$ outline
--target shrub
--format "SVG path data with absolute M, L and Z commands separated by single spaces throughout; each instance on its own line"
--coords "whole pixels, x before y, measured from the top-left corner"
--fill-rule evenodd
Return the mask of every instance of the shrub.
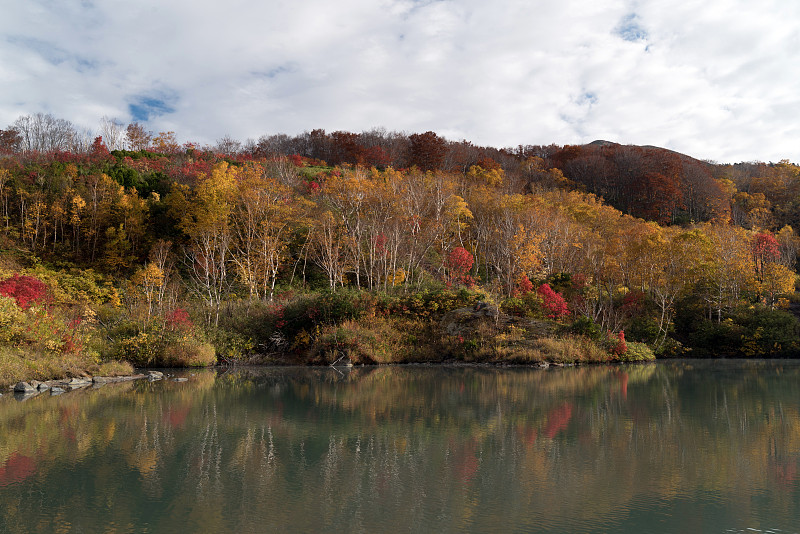
M 216 352 L 213 346 L 207 342 L 202 333 L 194 327 L 186 312 L 180 308 L 163 318 L 155 316 L 148 322 L 142 324 L 129 318 L 117 319 L 117 323 L 106 332 L 113 341 L 108 351 L 107 358 L 127 361 L 138 367 L 175 367 L 212 365 L 216 363 Z
M 516 288 L 514 293 L 516 297 L 517 296 L 525 295 L 533 291 L 533 284 L 530 280 L 527 275 L 522 275 L 517 282 Z
M 0 343 L 6 343 L 10 342 L 19 336 L 25 320 L 25 314 L 20 308 L 12 297 L 4 296 L 0 296 Z
M 13 276 L 0 282 L 0 295 L 6 296 L 15 299 L 17 305 L 25 310 L 33 304 L 42 302 L 46 299 L 47 293 L 47 286 L 42 282 L 36 278 L 16 273 Z
M 193 339 L 184 339 L 172 342 L 169 342 L 164 346 L 162 358 L 163 365 L 169 367 L 205 367 L 215 365 L 217 360 L 215 350 L 213 346 L 206 342 Z
M 638 342 L 629 342 L 627 345 L 627 350 L 618 358 L 622 361 L 630 362 L 647 361 L 655 360 L 655 355 L 647 344 Z
M 531 317 L 544 318 L 543 309 L 543 300 L 538 292 L 532 291 L 524 293 L 520 293 L 516 296 L 509 297 L 502 302 L 501 307 L 504 311 L 512 315 L 523 317 Z
M 542 307 L 547 317 L 555 320 L 559 320 L 568 316 L 569 314 L 569 310 L 566 302 L 560 294 L 552 290 L 548 284 L 543 284 L 537 289 L 537 293 L 542 297 Z
M 644 315 L 640 315 L 634 317 L 629 323 L 626 328 L 626 332 L 628 339 L 641 342 L 655 342 L 661 335 L 657 319 Z
M 691 348 L 695 356 L 732 356 L 758 358 L 769 357 L 786 357 L 797 356 L 800 351 L 800 321 L 790 313 L 782 310 L 771 310 L 761 305 L 741 306 L 724 315 L 720 322 L 715 319 L 709 320 L 704 314 L 704 310 L 698 306 L 694 307 L 682 303 L 676 316 L 676 331 L 679 339 Z
M 602 330 L 600 326 L 596 324 L 592 318 L 584 316 L 581 316 L 571 325 L 570 330 L 576 334 L 585 336 L 593 340 L 598 341 L 602 338 Z
M 611 350 L 612 354 L 616 355 L 617 357 L 621 357 L 625 355 L 628 349 L 627 343 L 625 339 L 624 331 L 620 330 L 617 334 L 615 343 L 612 336 L 612 341 L 613 345 Z M 612 335 L 609 332 L 610 337 Z
M 217 356 L 221 362 L 229 363 L 238 360 L 242 360 L 252 353 L 255 345 L 251 337 L 239 331 L 223 328 L 208 328 L 205 333 L 205 336 L 214 348 Z
M 116 342 L 112 351 L 112 356 L 117 359 L 128 361 L 138 367 L 156 366 L 160 363 L 160 357 L 163 353 L 163 340 L 158 336 L 151 332 L 141 331 L 130 337 L 126 337 Z

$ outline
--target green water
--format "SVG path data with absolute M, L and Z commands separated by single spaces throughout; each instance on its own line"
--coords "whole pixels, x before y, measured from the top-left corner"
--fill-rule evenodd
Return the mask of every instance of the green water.
M 19 401 L 7 393 L 0 400 L 0 532 L 789 532 L 800 532 L 800 362 L 684 361 L 622 367 L 588 367 L 551 370 L 427 367 L 332 369 L 255 369 L 195 373 L 188 382 L 136 382 Z

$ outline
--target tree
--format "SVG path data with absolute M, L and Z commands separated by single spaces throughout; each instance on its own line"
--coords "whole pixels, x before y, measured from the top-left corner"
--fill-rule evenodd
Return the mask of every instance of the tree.
M 238 155 L 242 150 L 242 143 L 228 135 L 226 135 L 217 141 L 214 147 L 214 151 L 219 154 L 233 156 Z
M 87 241 L 90 247 L 89 254 L 90 258 L 93 262 L 102 241 L 102 237 L 106 235 L 103 229 L 115 226 L 113 221 L 115 205 L 124 193 L 124 188 L 104 173 L 87 176 L 85 184 L 86 192 L 85 191 L 86 200 L 75 202 L 76 214 L 83 210 L 85 205 L 86 212 L 81 220 Z
M 544 310 L 547 317 L 551 319 L 558 320 L 565 318 L 569 315 L 569 311 L 568 306 L 562 295 L 555 291 L 547 284 L 543 284 L 537 289 L 537 293 L 542 299 L 542 307 Z
M 780 296 L 794 294 L 797 275 L 794 271 L 783 265 L 773 262 L 764 265 L 761 275 L 761 284 L 762 294 L 766 304 L 770 309 L 774 308 Z
M 126 141 L 129 150 L 136 151 L 141 151 L 146 150 L 149 148 L 152 138 L 152 132 L 146 131 L 142 125 L 136 122 L 129 124 L 126 129 Z
M 152 149 L 156 152 L 173 155 L 178 153 L 181 147 L 176 138 L 175 132 L 171 131 L 160 132 L 160 133 L 152 139 Z
M 37 113 L 33 115 L 20 116 L 13 124 L 13 129 L 18 132 L 20 149 L 24 152 L 48 152 L 60 150 L 67 150 L 77 133 L 73 125 L 65 119 L 59 119 L 50 114 Z
M 800 250 L 800 240 L 791 226 L 786 225 L 777 233 L 776 238 L 779 243 L 780 253 L 780 257 L 779 262 L 783 265 L 792 269 L 795 267 L 797 259 L 798 250 Z
M 446 153 L 446 140 L 440 137 L 431 130 L 422 134 L 413 134 L 409 136 L 409 145 L 408 160 L 409 166 L 416 166 L 423 170 L 429 170 L 440 169 Z
M 331 211 L 325 211 L 317 219 L 316 223 L 311 230 L 311 253 L 312 261 L 326 273 L 329 283 L 329 287 L 332 291 L 336 290 L 337 284 L 343 285 L 345 273 L 353 267 L 350 263 L 352 257 L 349 253 L 353 246 L 348 242 L 349 237 L 344 226 Z
M 0 203 L 2 206 L 2 215 L 5 227 L 8 228 L 10 224 L 10 219 L 8 209 L 8 202 L 9 196 L 8 185 L 11 178 L 11 174 L 9 170 L 0 168 Z
M 131 253 L 131 244 L 123 223 L 116 226 L 109 226 L 105 232 L 105 240 L 102 261 L 108 271 L 118 275 L 130 268 L 135 258 Z
M 474 263 L 474 258 L 472 254 L 462 247 L 455 247 L 448 255 L 445 262 L 445 266 L 447 270 L 447 275 L 448 285 L 457 284 L 471 285 L 472 280 L 468 274 Z
M 11 154 L 16 152 L 19 150 L 21 142 L 21 136 L 18 130 L 12 126 L 4 130 L 0 129 L 0 154 Z
M 710 239 L 710 247 L 704 256 L 694 261 L 701 273 L 701 290 L 697 292 L 703 296 L 708 304 L 710 314 L 716 315 L 717 322 L 721 322 L 723 313 L 737 305 L 746 292 L 758 290 L 751 243 L 748 234 L 744 229 L 731 226 L 715 225 L 707 225 L 703 229 Z
M 147 305 L 147 321 L 149 321 L 154 311 L 154 305 L 164 282 L 164 273 L 158 266 L 153 263 L 147 263 L 132 276 L 131 281 L 141 292 L 145 298 Z
M 763 281 L 764 269 L 768 263 L 773 263 L 779 260 L 781 255 L 780 250 L 779 243 L 772 234 L 762 232 L 755 235 L 751 242 L 751 247 L 756 274 L 759 281 Z
M 539 274 L 541 267 L 541 253 L 539 249 L 541 238 L 534 225 L 536 213 L 531 199 L 522 195 L 501 195 L 494 197 L 478 211 L 474 213 L 475 219 L 474 227 L 478 232 L 477 250 L 483 251 L 487 274 L 493 274 L 496 281 L 508 295 L 512 295 L 518 280 L 524 276 L 529 277 Z
M 110 118 L 106 116 L 103 116 L 100 121 L 100 125 L 99 132 L 106 147 L 111 151 L 112 151 L 124 148 L 125 134 L 122 122 L 115 118 Z
M 157 312 L 163 316 L 166 310 L 174 309 L 177 296 L 172 283 L 172 279 L 175 273 L 175 258 L 172 252 L 172 242 L 167 240 L 160 239 L 152 245 L 149 255 L 149 261 L 148 265 L 153 265 L 161 272 L 162 276 L 161 283 L 154 298 L 157 305 Z M 174 289 L 168 294 L 170 288 Z
M 683 230 L 679 228 L 663 229 L 657 226 L 646 225 L 645 233 L 630 241 L 629 252 L 637 262 L 636 279 L 640 286 L 657 306 L 659 312 L 657 333 L 652 342 L 659 349 L 665 342 L 675 314 L 675 302 L 694 285 L 699 274 L 696 266 L 698 262 L 704 262 L 710 251 L 710 243 L 706 236 L 698 230 Z
M 264 173 L 262 167 L 257 165 L 249 165 L 239 169 L 237 174 L 238 188 L 235 206 L 232 216 L 232 223 L 235 234 L 233 260 L 236 264 L 242 281 L 249 289 L 251 296 L 272 299 L 280 268 L 286 259 L 292 228 L 300 219 L 301 203 L 295 198 L 291 189 L 280 182 L 278 178 Z
M 237 192 L 236 169 L 225 162 L 219 162 L 209 175 L 201 174 L 196 188 L 191 196 L 185 186 L 175 186 L 168 200 L 174 217 L 180 221 L 179 226 L 189 239 L 189 245 L 185 252 L 185 258 L 192 282 L 191 288 L 207 305 L 210 310 L 208 320 L 218 325 L 221 306 L 229 291 L 231 281 L 228 274 L 233 233 L 231 218 L 235 203 L 235 197 Z

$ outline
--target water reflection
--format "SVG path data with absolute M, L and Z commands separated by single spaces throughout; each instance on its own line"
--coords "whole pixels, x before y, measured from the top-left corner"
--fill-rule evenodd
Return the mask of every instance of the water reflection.
M 343 375 L 331 369 L 266 369 L 197 373 L 187 382 L 129 382 L 54 397 L 38 396 L 21 402 L 0 398 L 0 532 L 55 531 L 190 532 L 339 531 L 514 531 L 641 532 L 777 530 L 793 531 L 800 522 L 798 463 L 800 456 L 800 362 L 703 362 L 685 361 L 623 367 L 592 367 L 547 370 L 470 368 L 357 368 Z

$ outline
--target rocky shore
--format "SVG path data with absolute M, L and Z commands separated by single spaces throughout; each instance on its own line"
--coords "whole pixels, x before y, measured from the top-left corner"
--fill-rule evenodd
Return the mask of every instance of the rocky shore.
M 160 371 L 150 370 L 144 373 L 124 376 L 109 376 L 79 377 L 57 380 L 40 381 L 32 380 L 28 382 L 22 381 L 10 386 L 8 391 L 16 397 L 27 398 L 47 393 L 52 396 L 62 394 L 66 392 L 92 387 L 100 387 L 106 384 L 142 380 L 155 381 L 165 379 L 164 373 Z M 178 377 L 171 380 L 178 382 L 188 381 L 186 377 Z

